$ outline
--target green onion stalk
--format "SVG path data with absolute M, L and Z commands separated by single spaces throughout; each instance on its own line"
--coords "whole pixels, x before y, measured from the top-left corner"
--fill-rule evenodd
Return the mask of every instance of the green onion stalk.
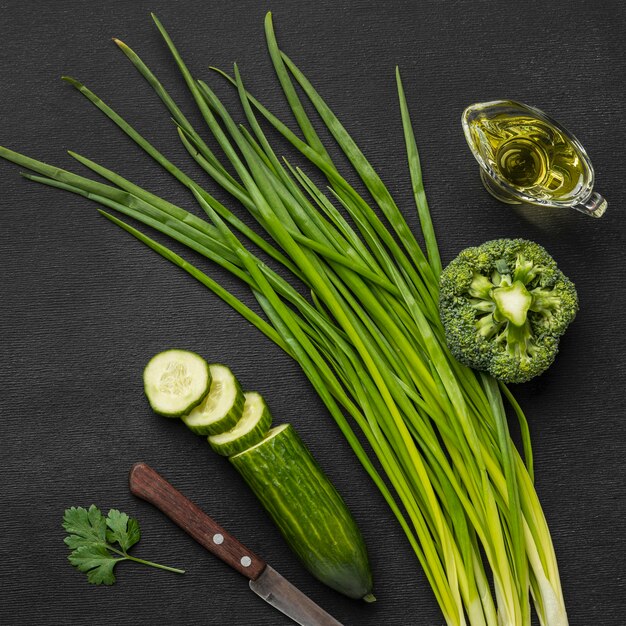
M 441 260 L 422 181 L 420 162 L 399 71 L 396 78 L 410 177 L 424 243 L 420 246 L 390 193 L 354 141 L 295 63 L 278 46 L 270 14 L 266 15 L 265 31 L 272 64 L 300 133 L 296 133 L 246 90 L 236 64 L 231 75 L 216 69 L 236 90 L 246 122 L 238 123 L 210 86 L 192 75 L 158 18 L 153 18 L 207 126 L 200 131 L 195 128 L 160 81 L 134 51 L 118 39 L 114 41 L 165 105 L 176 133 L 192 159 L 252 217 L 257 227 L 251 228 L 203 186 L 171 161 L 92 91 L 73 78 L 63 77 L 191 193 L 204 218 L 173 204 L 86 157 L 70 151 L 70 155 L 100 179 L 87 178 L 0 147 L 1 156 L 29 170 L 25 178 L 77 194 L 100 204 L 102 215 L 203 284 L 298 362 L 403 530 L 424 571 L 448 626 L 523 626 L 531 624 L 531 598 L 542 626 L 564 626 L 567 622 L 556 560 L 548 528 L 533 483 L 532 451 L 526 417 L 508 389 L 490 377 L 459 364 L 448 350 L 438 312 L 438 282 Z M 250 288 L 252 302 L 247 305 L 203 271 L 123 219 L 127 218 L 161 233 L 227 270 Z M 360 194 L 338 169 L 305 110 L 312 105 L 368 192 Z M 275 153 L 263 127 L 286 138 L 306 167 L 297 165 Z M 523 457 L 510 440 L 504 400 L 519 420 L 523 449 Z

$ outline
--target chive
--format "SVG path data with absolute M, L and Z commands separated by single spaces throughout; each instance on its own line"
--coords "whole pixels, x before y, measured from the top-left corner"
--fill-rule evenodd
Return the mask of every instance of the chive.
M 123 42 L 116 38 L 112 39 L 116 44 L 155 91 L 173 117 L 177 124 L 187 133 L 191 135 L 199 150 L 203 157 L 221 172 L 232 184 L 237 185 L 236 181 L 227 171 L 195 130 L 187 118 L 180 109 L 176 103 L 158 79 L 136 53 L 128 46 Z
M 415 201 L 419 216 L 421 228 L 426 244 L 430 264 L 435 278 L 439 278 L 442 268 L 438 247 L 423 184 L 421 166 L 410 118 L 399 69 L 396 66 L 396 75 L 400 106 L 405 137 L 408 162 L 412 183 Z

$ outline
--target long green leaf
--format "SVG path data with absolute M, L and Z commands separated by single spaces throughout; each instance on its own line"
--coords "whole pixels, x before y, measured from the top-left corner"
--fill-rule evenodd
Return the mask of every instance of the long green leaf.
M 414 197 L 426 246 L 429 261 L 435 278 L 439 277 L 442 269 L 438 246 L 424 189 L 420 161 L 401 78 L 399 68 L 396 68 L 396 77 L 408 161 Z

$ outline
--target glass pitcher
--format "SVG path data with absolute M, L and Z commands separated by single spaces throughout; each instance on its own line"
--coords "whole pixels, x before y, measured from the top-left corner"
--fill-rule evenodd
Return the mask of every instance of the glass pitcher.
M 462 117 L 462 124 L 467 142 L 480 167 L 481 178 L 486 190 L 499 200 L 511 204 L 523 203 L 554 208 L 568 207 L 594 217 L 601 217 L 607 209 L 607 202 L 601 195 L 593 191 L 594 171 L 589 158 L 580 142 L 557 122 L 536 108 L 510 100 L 499 100 L 475 104 L 466 108 Z

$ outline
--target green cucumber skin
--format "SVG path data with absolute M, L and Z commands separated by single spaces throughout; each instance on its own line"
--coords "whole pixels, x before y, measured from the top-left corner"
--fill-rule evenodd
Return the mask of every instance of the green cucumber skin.
M 262 416 L 253 429 L 239 437 L 236 440 L 216 446 L 212 441 L 210 435 L 207 440 L 214 451 L 220 455 L 230 457 L 238 454 L 253 446 L 264 438 L 270 430 L 272 422 L 272 416 L 266 404 L 263 410 Z
M 291 549 L 314 576 L 327 585 L 351 598 L 358 599 L 363 598 L 372 592 L 372 578 L 365 543 L 355 521 L 344 502 L 293 428 L 289 424 L 286 429 L 254 448 L 234 456 L 230 460 L 260 501 L 284 537 Z
M 204 436 L 210 436 L 223 433 L 234 428 L 241 417 L 245 401 L 244 393 L 237 379 L 235 377 L 235 383 L 237 387 L 237 397 L 230 411 L 221 419 L 208 425 L 200 426 L 192 426 L 185 422 L 183 415 L 183 420 L 188 428 L 197 435 Z

